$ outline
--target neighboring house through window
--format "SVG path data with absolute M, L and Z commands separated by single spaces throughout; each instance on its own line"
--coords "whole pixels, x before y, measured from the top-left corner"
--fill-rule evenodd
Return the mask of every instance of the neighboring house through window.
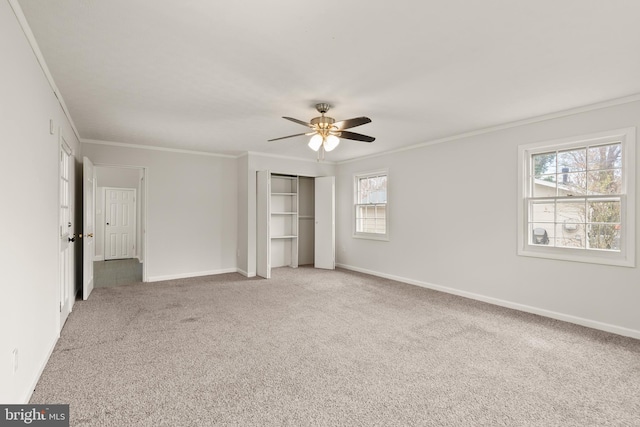
M 518 253 L 522 255 L 625 266 L 635 266 L 635 127 L 555 141 L 522 145 L 519 150 L 519 216 Z
M 354 175 L 354 237 L 382 240 L 388 240 L 389 236 L 388 187 L 388 171 L 384 170 L 375 172 Z

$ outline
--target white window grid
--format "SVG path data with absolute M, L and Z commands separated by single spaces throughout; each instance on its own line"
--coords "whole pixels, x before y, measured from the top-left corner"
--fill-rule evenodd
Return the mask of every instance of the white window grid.
M 593 168 L 590 156 L 592 149 L 620 148 L 620 158 L 624 158 L 621 142 L 609 143 L 579 146 L 560 150 L 533 152 L 529 153 L 528 195 L 528 230 L 529 244 L 537 244 L 534 230 L 552 228 L 548 241 L 543 244 L 556 247 L 579 248 L 598 251 L 602 250 L 619 251 L 619 243 L 611 242 L 610 247 L 591 246 L 593 241 L 600 243 L 602 235 L 599 231 L 610 228 L 619 232 L 621 225 L 621 216 L 617 216 L 617 221 L 592 221 L 595 206 L 617 206 L 617 212 L 621 213 L 624 196 L 621 189 L 625 186 L 619 186 L 620 190 L 607 194 L 599 194 L 590 187 L 591 181 L 596 179 L 594 174 L 604 172 L 624 179 L 624 171 L 622 165 L 605 168 L 597 167 Z M 580 170 L 563 169 L 560 160 L 565 153 L 584 151 L 584 168 Z M 555 160 L 551 173 L 543 173 L 536 175 L 533 166 L 535 156 L 552 155 Z M 554 184 L 556 196 L 535 196 L 534 186 L 545 179 Z M 551 207 L 552 217 L 535 212 L 537 206 Z M 567 174 L 582 177 L 583 186 L 572 185 L 575 179 L 568 179 Z M 566 195 L 559 195 L 563 186 Z
M 386 240 L 388 237 L 388 171 L 379 171 L 377 172 L 358 174 L 354 176 L 354 237 L 361 237 Z M 369 188 L 362 188 L 368 184 L 372 186 Z
M 636 129 L 632 127 L 578 137 L 523 145 L 519 146 L 519 173 L 518 198 L 520 202 L 518 208 L 519 227 L 518 236 L 518 255 L 631 267 L 635 267 L 635 141 Z M 600 147 L 619 143 L 621 147 L 621 163 L 615 167 L 588 170 L 589 164 L 580 172 L 587 176 L 591 172 L 610 171 L 619 172 L 621 183 L 618 190 L 609 194 L 601 194 L 588 188 L 588 182 L 584 185 L 582 193 L 576 192 L 560 194 L 558 182 L 565 172 L 558 164 L 546 177 L 555 175 L 555 179 L 550 179 L 557 189 L 554 195 L 534 195 L 534 186 L 535 181 L 533 159 L 536 155 L 552 153 L 556 154 L 584 148 Z M 555 231 L 569 231 L 582 236 L 582 242 L 563 240 L 559 233 L 549 237 L 549 244 L 540 244 L 539 237 L 534 234 L 533 229 L 540 224 L 553 224 Z M 599 238 L 598 227 L 614 227 L 619 230 L 619 238 L 612 247 L 590 247 L 588 231 Z M 590 220 L 590 205 L 613 203 L 619 207 L 619 217 L 606 222 Z M 558 204 L 574 204 L 582 214 L 579 220 L 562 217 L 558 208 Z M 535 205 L 545 205 L 551 206 L 552 216 L 537 222 L 533 210 Z M 558 239 L 551 244 L 551 238 Z

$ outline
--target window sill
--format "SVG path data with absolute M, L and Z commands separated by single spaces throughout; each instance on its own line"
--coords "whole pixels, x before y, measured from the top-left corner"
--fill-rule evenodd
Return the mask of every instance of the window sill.
M 526 247 L 518 250 L 518 255 L 523 256 L 550 259 L 565 261 L 616 266 L 626 267 L 635 268 L 635 257 L 626 257 L 622 254 L 618 252 L 595 252 L 548 247 L 544 248 L 538 248 L 530 245 Z
M 384 234 L 362 233 L 356 233 L 351 235 L 353 238 L 369 240 L 386 241 L 390 241 L 388 234 Z

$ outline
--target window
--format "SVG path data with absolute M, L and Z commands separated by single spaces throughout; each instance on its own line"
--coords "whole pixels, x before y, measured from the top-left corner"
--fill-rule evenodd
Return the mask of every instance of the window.
M 635 127 L 603 133 L 561 140 L 520 146 L 518 254 L 523 255 L 586 262 L 627 266 L 635 267 L 635 189 Z
M 389 234 L 388 193 L 388 173 L 387 170 L 370 173 L 354 175 L 354 237 L 358 237 L 381 240 L 388 240 Z

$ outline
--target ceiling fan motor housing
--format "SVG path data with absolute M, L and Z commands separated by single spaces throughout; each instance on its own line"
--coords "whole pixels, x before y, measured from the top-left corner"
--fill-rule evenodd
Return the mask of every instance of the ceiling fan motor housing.
M 324 114 L 329 110 L 331 106 L 327 103 L 319 103 L 315 105 L 317 110 L 323 116 L 314 118 L 309 122 L 324 138 L 328 135 L 327 131 L 331 130 L 333 124 L 336 120 L 330 117 L 325 117 Z
M 317 111 L 321 113 L 322 114 L 326 114 L 324 113 L 328 112 L 331 107 L 328 103 L 317 103 L 316 106 Z

